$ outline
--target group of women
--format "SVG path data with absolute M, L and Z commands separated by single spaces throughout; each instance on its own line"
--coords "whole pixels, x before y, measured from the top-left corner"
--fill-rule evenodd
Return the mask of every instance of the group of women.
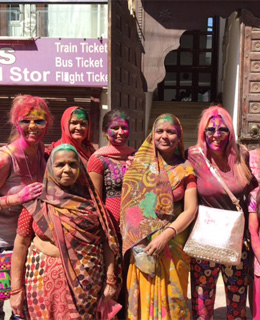
M 44 150 L 42 140 L 52 122 L 52 117 L 45 100 L 23 94 L 14 99 L 10 114 L 10 121 L 13 126 L 10 143 L 0 149 L 1 172 L 0 193 L 0 251 L 13 249 L 11 275 L 11 306 L 14 314 L 29 319 L 112 319 L 121 307 L 117 302 L 123 305 L 119 319 L 138 320 L 191 319 L 187 295 L 189 272 L 191 276 L 192 308 L 192 319 L 212 319 L 218 274 L 222 272 L 227 300 L 227 319 L 246 319 L 246 301 L 250 262 L 248 249 L 243 246 L 241 263 L 236 266 L 227 266 L 208 261 L 191 258 L 182 250 L 189 234 L 189 226 L 196 216 L 198 202 L 210 207 L 235 210 L 235 206 L 221 187 L 215 181 L 198 149 L 202 149 L 207 158 L 217 169 L 230 190 L 239 199 L 247 220 L 245 238 L 248 227 L 252 236 L 252 246 L 255 256 L 254 302 L 260 292 L 260 253 L 259 218 L 260 198 L 255 177 L 260 181 L 258 167 L 260 156 L 258 151 L 249 153 L 245 148 L 236 144 L 232 119 L 226 110 L 220 106 L 211 106 L 203 112 L 199 125 L 197 145 L 184 152 L 183 133 L 180 121 L 172 114 L 163 114 L 155 120 L 152 131 L 137 151 L 126 145 L 129 134 L 129 119 L 124 112 L 113 110 L 104 115 L 102 130 L 108 141 L 108 145 L 95 151 L 90 141 L 90 121 L 85 109 L 77 107 L 66 108 L 61 120 L 62 138 Z M 259 308 L 255 302 L 253 309 L 255 320 L 259 315 Z

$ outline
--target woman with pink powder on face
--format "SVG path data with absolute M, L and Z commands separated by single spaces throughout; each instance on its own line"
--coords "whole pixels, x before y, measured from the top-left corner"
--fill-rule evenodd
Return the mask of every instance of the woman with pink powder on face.
M 240 200 L 240 204 L 245 214 L 246 222 L 248 215 L 248 197 L 249 193 L 253 188 L 253 177 L 248 166 L 248 153 L 246 149 L 236 144 L 234 130 L 231 117 L 225 109 L 217 105 L 210 107 L 203 112 L 199 125 L 197 145 L 188 149 L 188 159 L 194 168 L 197 178 L 197 184 L 199 200 L 200 204 L 211 207 L 229 210 L 236 210 L 236 208 L 221 185 L 211 173 L 203 157 L 197 148 L 200 147 L 212 165 L 216 167 L 222 178 L 235 196 Z M 248 279 L 249 261 L 249 253 L 244 245 L 242 251 L 242 259 L 240 264 L 236 266 L 228 266 L 219 264 L 205 260 L 195 259 L 191 259 L 191 279 L 192 307 L 193 319 L 201 319 L 208 320 L 213 318 L 216 287 L 217 280 L 220 272 L 222 273 L 226 293 L 227 305 L 227 319 L 246 319 L 246 303 Z
M 108 141 L 108 145 L 97 150 L 89 159 L 88 164 L 88 172 L 96 189 L 103 200 L 113 223 L 120 243 L 121 243 L 120 222 L 120 207 L 123 178 L 126 171 L 126 162 L 129 156 L 134 154 L 135 149 L 126 145 L 129 135 L 129 118 L 124 112 L 115 109 L 108 112 L 104 115 L 102 126 L 102 130 Z M 118 302 L 124 306 L 118 315 L 119 319 L 125 319 L 125 293 L 126 289 L 124 284 L 121 291 Z M 123 272 L 125 275 L 128 267 L 128 262 L 126 258 L 123 267 Z
M 102 130 L 108 141 L 107 146 L 101 148 L 94 153 L 90 158 L 88 164 L 88 172 L 96 188 L 103 200 L 110 214 L 119 238 L 121 238 L 120 231 L 120 207 L 122 183 L 124 174 L 126 170 L 126 162 L 129 156 L 135 152 L 135 149 L 126 145 L 129 134 L 129 118 L 124 112 L 117 110 L 113 110 L 106 113 L 103 119 Z
M 10 143 L 0 148 L 0 243 L 0 252 L 7 250 L 12 250 L 16 233 L 17 223 L 19 215 L 22 209 L 22 204 L 34 199 L 40 195 L 42 191 L 42 185 L 43 175 L 45 170 L 44 147 L 42 140 L 53 120 L 49 109 L 45 101 L 41 98 L 28 95 L 18 95 L 14 100 L 10 112 L 10 122 L 12 126 L 10 137 Z M 0 315 L 3 314 L 3 302 L 0 302 Z

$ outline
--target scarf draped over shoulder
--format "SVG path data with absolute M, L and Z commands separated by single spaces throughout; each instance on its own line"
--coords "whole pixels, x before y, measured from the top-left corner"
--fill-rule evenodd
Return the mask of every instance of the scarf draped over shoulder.
M 106 146 L 102 147 L 96 151 L 95 151 L 94 155 L 98 156 L 99 155 L 115 159 L 119 160 L 123 160 L 127 159 L 127 157 L 135 153 L 135 149 L 126 145 L 120 146 L 114 146 L 110 145 L 112 146 Z
M 83 165 L 81 163 L 80 173 L 76 182 L 71 188 L 69 192 L 64 191 L 55 180 L 52 170 L 52 156 L 48 161 L 43 183 L 43 189 L 42 194 L 39 198 L 24 205 L 29 212 L 44 235 L 59 248 L 61 258 L 64 271 L 71 291 L 75 298 L 77 307 L 81 315 L 86 311 L 84 297 L 89 294 L 88 291 L 89 282 L 85 279 L 89 279 L 89 275 L 84 267 L 84 260 L 88 253 L 88 247 L 92 248 L 99 244 L 107 239 L 109 245 L 115 256 L 115 263 L 119 258 L 119 245 L 113 225 L 103 206 L 101 201 Z M 115 268 L 115 272 L 120 278 L 120 266 L 119 269 Z
M 153 137 L 154 127 L 153 130 L 146 139 L 135 155 L 134 161 L 131 166 L 126 172 L 123 183 L 121 203 L 121 230 L 123 242 L 123 254 L 139 242 L 160 229 L 174 219 L 177 208 L 174 207 L 173 195 L 172 191 L 177 188 L 184 178 L 194 173 L 193 169 L 189 162 L 183 160 L 183 140 L 182 135 L 176 150 L 176 155 L 180 157 L 180 163 L 167 172 L 164 167 L 162 158 L 155 147 Z

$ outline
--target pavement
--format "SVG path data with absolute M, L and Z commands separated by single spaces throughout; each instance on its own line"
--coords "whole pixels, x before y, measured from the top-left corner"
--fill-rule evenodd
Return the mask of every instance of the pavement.
M 220 274 L 217 285 L 215 305 L 214 312 L 214 320 L 226 320 L 226 302 L 225 297 L 224 286 L 222 278 Z M 4 306 L 4 310 L 6 314 L 6 315 L 4 320 L 9 320 L 11 314 L 11 310 L 9 302 L 9 300 L 6 300 Z M 247 300 L 247 320 L 252 320 L 251 311 L 250 313 L 249 304 Z M 190 287 L 189 285 L 188 292 L 188 296 L 190 299 Z M 177 319 L 172 319 L 175 320 L 179 320 Z

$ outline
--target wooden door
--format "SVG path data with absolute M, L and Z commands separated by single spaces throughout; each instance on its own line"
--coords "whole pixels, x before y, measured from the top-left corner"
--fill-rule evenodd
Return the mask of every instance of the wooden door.
M 145 136 L 145 97 L 141 75 L 141 46 L 138 35 L 136 21 L 133 16 L 131 16 L 127 6 L 127 1 L 121 1 L 109 0 L 109 24 L 110 28 L 109 43 L 109 75 L 108 98 L 109 106 L 113 109 L 125 110 L 130 117 L 130 135 L 129 144 L 135 148 L 139 147 L 143 141 Z
M 239 110 L 240 114 L 238 130 L 238 134 L 240 141 L 248 147 L 248 149 L 252 149 L 259 148 L 260 144 L 259 128 L 260 124 L 260 19 L 256 18 L 250 13 L 242 10 L 241 18 L 242 18 L 241 30 L 240 59 L 240 100 Z

